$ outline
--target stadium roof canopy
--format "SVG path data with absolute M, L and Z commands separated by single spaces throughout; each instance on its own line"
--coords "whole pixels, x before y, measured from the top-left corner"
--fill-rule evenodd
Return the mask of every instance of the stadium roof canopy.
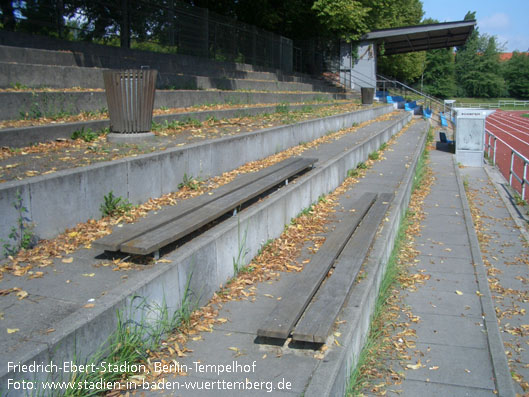
M 429 24 L 377 30 L 368 33 L 361 38 L 376 43 L 379 50 L 382 44 L 384 49 L 383 55 L 389 55 L 419 51 L 460 46 L 464 44 L 473 30 L 476 23 L 476 20 L 462 21 Z

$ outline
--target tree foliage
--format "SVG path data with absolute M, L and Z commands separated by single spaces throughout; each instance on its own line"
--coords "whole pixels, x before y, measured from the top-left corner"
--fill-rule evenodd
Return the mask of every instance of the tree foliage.
M 420 24 L 423 15 L 422 2 L 419 0 L 404 0 L 400 1 L 386 0 L 364 0 L 365 3 L 371 3 L 371 9 L 369 15 L 369 30 L 392 28 Z M 421 76 L 425 62 L 425 52 L 412 52 L 414 53 L 399 54 L 387 56 L 382 54 L 378 57 L 377 66 L 380 73 L 384 75 L 393 77 L 404 82 L 411 83 L 417 80 Z
M 421 83 L 423 87 L 422 90 L 430 95 L 444 99 L 449 97 L 453 97 L 456 93 L 455 70 L 455 57 L 453 48 L 448 48 L 444 49 L 437 49 L 426 51 L 426 56 L 423 75 Z M 439 23 L 439 21 L 432 19 L 425 19 L 422 23 L 429 24 Z
M 521 99 L 529 99 L 529 54 L 525 53 L 514 52 L 511 59 L 505 63 L 503 75 L 504 76 L 508 91 L 510 96 Z
M 497 42 L 495 36 L 481 35 L 476 29 L 464 46 L 459 48 L 457 52 L 455 65 L 457 82 L 461 89 L 460 96 L 477 97 L 499 97 L 505 92 L 505 83 L 501 74 L 501 68 L 499 60 L 499 51 Z
M 371 8 L 364 5 L 361 1 L 351 0 L 316 0 L 311 8 L 316 12 L 318 17 L 328 32 L 338 36 L 349 41 L 359 39 L 361 35 L 369 31 L 368 22 L 368 16 Z
M 423 90 L 430 95 L 444 99 L 456 95 L 455 68 L 455 60 L 453 48 L 448 48 L 446 49 L 439 49 L 431 50 L 426 52 L 426 59 L 423 78 Z

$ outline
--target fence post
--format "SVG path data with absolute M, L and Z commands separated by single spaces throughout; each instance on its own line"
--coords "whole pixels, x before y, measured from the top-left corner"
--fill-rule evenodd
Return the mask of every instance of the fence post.
M 526 186 L 525 182 L 527 177 L 527 164 L 528 163 L 524 162 L 524 169 L 522 181 L 522 190 L 521 192 L 522 200 L 525 200 L 525 190 Z
M 493 161 L 493 165 L 496 165 L 496 159 L 497 143 L 497 139 L 494 135 L 494 146 Z
M 257 65 L 257 28 L 254 26 L 252 26 L 252 63 L 253 65 Z

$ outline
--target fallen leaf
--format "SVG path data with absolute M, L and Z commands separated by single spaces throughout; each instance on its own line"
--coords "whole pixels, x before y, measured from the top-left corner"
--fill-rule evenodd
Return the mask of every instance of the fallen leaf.
M 439 368 L 439 366 L 433 366 L 428 368 L 430 369 L 428 370 L 438 370 Z
M 198 335 L 200 336 L 193 337 L 192 340 L 194 341 L 198 341 L 202 339 L 202 336 Z
M 7 333 L 10 334 L 15 333 L 20 331 L 20 329 L 16 328 L 7 328 Z
M 265 294 L 263 295 L 270 298 L 274 298 L 274 296 L 270 294 Z
M 417 370 L 417 369 L 421 368 L 422 365 L 420 360 L 418 360 L 417 364 L 411 365 L 413 364 L 408 364 L 406 367 L 413 370 Z
M 27 291 L 22 290 L 16 293 L 16 294 L 19 300 L 21 300 L 25 298 L 29 295 Z
M 239 352 L 239 349 L 236 347 L 228 347 L 228 349 L 236 352 Z
M 95 307 L 95 304 L 93 303 L 90 303 L 86 304 L 82 307 L 87 308 L 91 308 Z
M 167 259 L 160 259 L 155 262 L 159 263 L 172 263 L 172 261 Z
M 95 273 L 83 273 L 82 276 L 87 277 L 94 277 L 95 275 Z
M 42 271 L 38 271 L 36 272 L 35 272 L 29 276 L 29 279 L 42 278 L 44 274 Z
M 454 292 L 458 295 L 463 295 L 463 292 L 462 292 L 458 290 L 457 290 Z
M 73 261 L 73 257 L 68 257 L 70 258 L 66 258 L 62 259 L 62 262 L 65 263 L 72 263 Z

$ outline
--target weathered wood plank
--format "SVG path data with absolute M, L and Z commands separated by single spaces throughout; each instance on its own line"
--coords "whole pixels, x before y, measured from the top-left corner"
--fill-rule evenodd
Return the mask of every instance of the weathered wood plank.
M 322 282 L 337 257 L 362 219 L 376 199 L 376 193 L 364 193 L 354 205 L 355 212 L 349 212 L 329 235 L 323 244 L 300 275 L 293 281 L 288 289 L 288 294 L 282 298 L 257 330 L 257 335 L 265 337 L 284 339 L 288 337 L 291 331 Z
M 284 168 L 299 162 L 302 158 L 297 157 L 288 159 L 254 173 L 243 174 L 232 182 L 215 189 L 209 194 L 204 194 L 195 198 L 183 201 L 174 206 L 163 209 L 156 214 L 152 214 L 143 219 L 131 224 L 126 224 L 119 228 L 114 228 L 112 234 L 106 236 L 92 243 L 94 247 L 108 251 L 118 251 L 120 245 L 139 236 L 166 224 L 202 207 L 232 192 L 240 189 L 252 183 L 257 179 L 263 178 Z
M 371 208 L 360 224 L 335 262 L 334 270 L 330 277 L 322 284 L 295 327 L 292 333 L 293 340 L 298 341 L 321 343 L 325 342 L 344 303 L 359 271 L 365 259 L 380 224 L 386 213 L 394 194 L 380 194 L 376 202 Z
M 247 185 L 240 189 L 231 192 L 218 199 L 203 206 L 197 211 L 190 212 L 181 217 L 124 243 L 120 245 L 120 250 L 129 253 L 146 255 L 155 251 L 181 238 L 218 218 L 237 207 L 243 203 L 255 197 L 308 167 L 318 160 L 312 159 L 302 158 L 302 159 L 276 171 Z

